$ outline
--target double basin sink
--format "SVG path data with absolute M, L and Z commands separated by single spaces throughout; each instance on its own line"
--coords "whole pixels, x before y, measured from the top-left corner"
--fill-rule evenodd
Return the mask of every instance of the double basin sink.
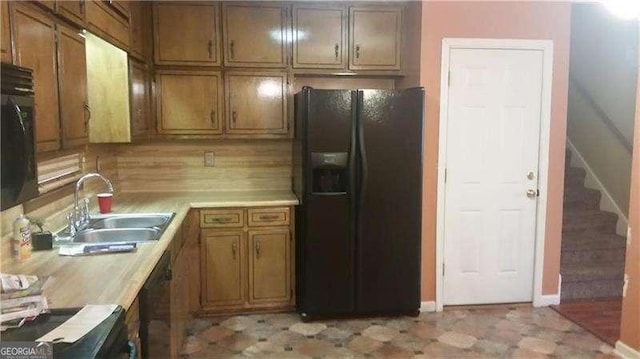
M 158 240 L 161 236 L 173 217 L 175 213 L 146 213 L 144 214 L 116 214 L 96 215 L 91 217 L 86 228 L 76 232 L 75 236 L 66 236 L 63 234 L 58 234 L 59 242 L 65 242 L 65 244 L 112 243 L 129 243 L 133 242 L 138 243 Z

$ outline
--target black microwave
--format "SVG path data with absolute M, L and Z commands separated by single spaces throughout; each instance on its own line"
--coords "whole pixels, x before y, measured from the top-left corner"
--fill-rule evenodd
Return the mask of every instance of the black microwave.
M 1 150 L 0 154 L 1 162 L 0 183 L 1 187 L 0 210 L 4 210 L 22 203 L 38 196 L 37 173 L 37 168 L 35 156 L 35 118 L 33 80 L 32 70 L 3 63 L 0 68 L 1 98 Z

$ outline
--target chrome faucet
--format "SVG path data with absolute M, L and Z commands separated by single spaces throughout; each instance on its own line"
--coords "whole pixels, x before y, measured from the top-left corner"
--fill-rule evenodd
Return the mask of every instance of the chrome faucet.
M 113 193 L 114 189 L 111 181 L 99 173 L 88 173 L 80 178 L 76 183 L 74 195 L 74 205 L 73 212 L 68 216 L 69 222 L 69 232 L 73 235 L 79 230 L 83 229 L 89 222 L 90 217 L 89 212 L 89 200 L 85 198 L 84 204 L 81 209 L 78 200 L 78 193 L 80 188 L 87 179 L 95 177 L 102 179 L 107 186 L 109 193 Z

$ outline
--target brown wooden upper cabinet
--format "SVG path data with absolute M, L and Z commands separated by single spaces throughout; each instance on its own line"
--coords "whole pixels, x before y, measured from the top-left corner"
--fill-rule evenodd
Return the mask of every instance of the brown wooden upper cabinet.
M 217 4 L 204 2 L 202 3 L 154 3 L 155 53 L 155 63 L 161 65 L 183 65 L 218 66 L 222 63 L 219 49 L 220 39 L 218 16 L 219 8 Z
M 59 23 L 57 27 L 58 35 L 58 76 L 60 119 L 62 126 L 62 144 L 65 149 L 86 144 L 88 137 L 88 123 L 90 114 L 87 99 L 87 73 L 85 51 L 85 38 L 80 34 L 80 30 L 75 30 Z
M 152 27 L 151 6 L 149 2 L 138 1 L 134 1 L 130 3 L 131 22 L 130 23 L 131 36 L 130 49 L 130 55 L 135 58 L 146 63 L 150 63 L 152 59 L 152 48 L 151 44 L 152 40 Z
M 151 81 L 151 75 L 142 63 L 130 59 L 129 63 L 130 77 L 131 126 L 131 133 L 134 138 L 146 137 L 149 133 L 149 122 L 151 115 L 151 95 L 150 91 Z
M 130 43 L 130 15 L 129 6 L 126 1 L 119 2 L 97 1 L 87 1 L 85 7 L 87 28 L 92 32 L 104 39 L 124 50 L 128 50 Z
M 56 3 L 56 9 L 57 13 L 63 16 L 78 25 L 84 25 L 86 16 L 85 8 L 86 2 L 85 0 L 78 0 L 71 1 L 67 0 L 63 1 L 57 0 Z
M 0 61 L 7 63 L 12 63 L 11 42 L 11 38 L 9 12 L 9 5 L 8 1 L 2 1 L 0 4 L 1 31 L 0 46 Z
M 287 63 L 287 8 L 282 5 L 266 2 L 253 4 L 239 3 L 227 3 L 223 5 L 224 65 L 234 67 L 285 67 Z
M 14 64 L 33 69 L 35 98 L 36 150 L 40 152 L 60 149 L 60 141 L 56 57 L 56 32 L 54 20 L 42 11 L 28 4 L 13 2 L 11 4 L 13 33 L 15 49 Z
M 157 97 L 157 130 L 159 134 L 182 135 L 213 135 L 222 133 L 222 113 L 221 113 L 223 97 L 221 73 L 213 71 L 195 71 L 157 70 L 156 75 Z
M 226 134 L 233 135 L 253 135 L 257 137 L 286 137 L 288 132 L 287 99 L 286 92 L 287 76 L 285 72 L 227 72 L 225 76 Z
M 294 5 L 292 9 L 293 23 L 293 68 L 328 68 L 343 69 L 347 67 L 347 10 L 345 6 L 299 5 Z
M 350 6 L 349 12 L 350 20 L 350 54 L 349 69 L 356 70 L 401 70 L 402 31 L 403 13 L 402 6 L 358 6 Z

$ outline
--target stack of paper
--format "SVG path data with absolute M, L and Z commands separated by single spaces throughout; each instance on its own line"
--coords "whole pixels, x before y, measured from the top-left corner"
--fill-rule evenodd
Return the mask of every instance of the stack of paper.
M 0 329 L 3 331 L 8 328 L 19 327 L 27 321 L 35 319 L 39 315 L 49 311 L 49 309 L 46 297 L 42 295 L 43 290 L 52 283 L 52 277 L 41 277 L 18 275 L 0 274 L 0 278 L 2 283 L 2 290 L 0 302 Z

